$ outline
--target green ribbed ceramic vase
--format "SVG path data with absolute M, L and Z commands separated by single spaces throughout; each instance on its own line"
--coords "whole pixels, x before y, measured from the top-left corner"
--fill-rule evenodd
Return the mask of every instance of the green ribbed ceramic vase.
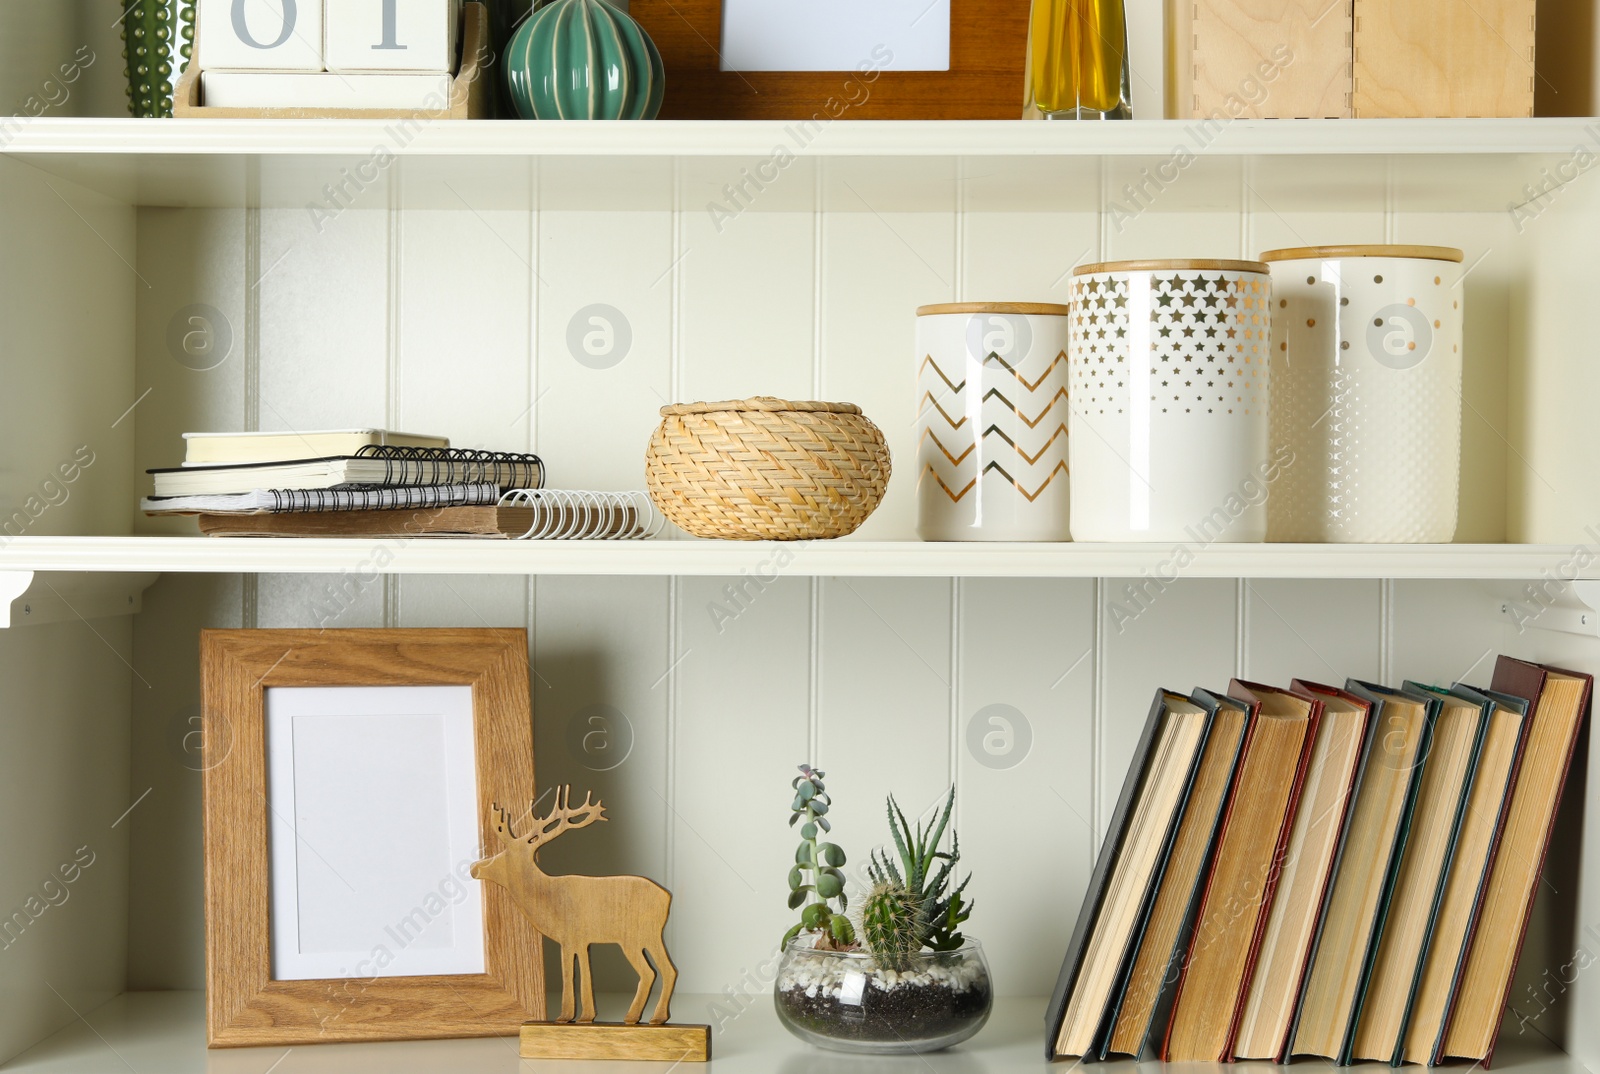
M 515 33 L 504 55 L 505 75 L 514 107 L 523 119 L 654 119 L 661 108 L 664 88 L 664 69 L 658 49 L 635 20 L 605 0 L 555 0 L 534 12 Z

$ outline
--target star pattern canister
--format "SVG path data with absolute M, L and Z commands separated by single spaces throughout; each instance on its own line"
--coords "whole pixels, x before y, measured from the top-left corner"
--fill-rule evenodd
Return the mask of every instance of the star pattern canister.
M 1281 470 L 1268 445 L 1270 279 L 1268 267 L 1260 262 L 1204 259 L 1128 261 L 1085 265 L 1074 270 L 1069 295 L 1071 530 L 1076 541 L 1158 541 L 1200 547 L 1217 542 L 1260 542 L 1266 535 L 1266 499 Z
M 1272 441 L 1294 459 L 1269 501 L 1269 539 L 1276 541 L 1347 543 L 1445 543 L 1453 539 L 1458 517 L 1462 416 L 1463 324 L 1462 251 L 1453 247 L 1391 246 L 1316 247 L 1274 250 L 1261 255 L 1273 270 L 1271 373 Z

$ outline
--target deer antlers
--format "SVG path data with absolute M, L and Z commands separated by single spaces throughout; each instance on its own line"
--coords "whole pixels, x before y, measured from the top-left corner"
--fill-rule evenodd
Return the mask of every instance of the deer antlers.
M 606 820 L 603 803 L 591 800 L 592 792 L 587 792 L 584 800 L 577 808 L 570 805 L 571 786 L 557 787 L 553 809 L 542 818 L 533 812 L 538 800 L 530 803 L 531 833 L 524 837 L 513 834 L 512 817 L 509 811 L 500 808 L 496 802 L 493 806 L 498 818 L 496 831 L 506 843 L 522 841 L 537 849 L 567 831 L 588 826 L 598 821 Z

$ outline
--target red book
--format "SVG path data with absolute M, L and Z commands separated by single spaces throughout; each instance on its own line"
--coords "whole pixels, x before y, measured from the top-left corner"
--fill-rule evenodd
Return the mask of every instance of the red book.
M 1296 1013 L 1348 827 L 1349 806 L 1354 797 L 1372 719 L 1372 704 L 1344 690 L 1296 679 L 1290 689 L 1298 696 L 1318 699 L 1322 709 L 1276 896 L 1269 914 L 1230 1058 L 1285 1061 Z
M 1251 730 L 1240 761 L 1240 770 L 1227 810 L 1162 1050 L 1163 1061 L 1221 1061 L 1230 1051 L 1260 940 L 1273 897 L 1322 709 L 1318 700 L 1235 680 L 1228 693 L 1251 708 Z
M 1512 793 L 1501 837 L 1502 846 L 1518 850 L 1494 856 L 1446 1027 L 1439 1057 L 1463 1057 L 1490 1067 L 1563 791 L 1584 718 L 1590 708 L 1593 676 L 1500 656 L 1491 687 L 1498 692 L 1527 699 L 1532 703 L 1520 771 Z

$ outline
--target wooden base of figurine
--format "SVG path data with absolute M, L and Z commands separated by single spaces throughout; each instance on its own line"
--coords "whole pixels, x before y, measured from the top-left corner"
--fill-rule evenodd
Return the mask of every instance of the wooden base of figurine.
M 520 1037 L 520 1057 L 527 1059 L 623 1060 L 685 1062 L 708 1062 L 711 1056 L 710 1027 L 706 1025 L 529 1022 L 522 1025 Z

